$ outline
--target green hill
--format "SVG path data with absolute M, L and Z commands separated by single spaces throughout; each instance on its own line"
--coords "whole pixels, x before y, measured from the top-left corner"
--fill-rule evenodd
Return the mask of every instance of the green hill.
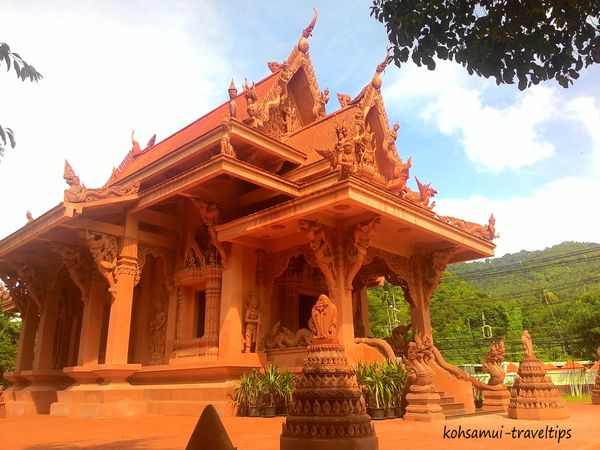
M 525 251 L 479 262 L 451 265 L 444 274 L 442 282 L 432 297 L 430 310 L 436 344 L 448 359 L 455 363 L 476 363 L 481 361 L 490 342 L 504 338 L 507 346 L 506 360 L 519 360 L 522 354 L 520 338 L 523 329 L 528 329 L 533 337 L 536 353 L 544 360 L 563 360 L 568 357 L 592 358 L 596 347 L 600 342 L 600 244 L 566 242 L 540 251 Z M 381 323 L 382 318 L 387 321 L 387 314 L 381 314 L 381 304 L 386 304 L 381 288 L 369 290 L 371 318 L 376 320 L 372 327 L 374 335 L 386 335 L 390 326 Z M 408 310 L 401 300 L 398 315 L 408 317 Z M 402 298 L 401 289 L 394 288 L 395 299 Z

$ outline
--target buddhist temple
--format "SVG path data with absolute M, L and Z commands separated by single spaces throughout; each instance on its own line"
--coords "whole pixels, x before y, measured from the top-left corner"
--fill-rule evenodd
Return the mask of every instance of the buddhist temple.
M 230 393 L 243 372 L 271 364 L 301 370 L 312 336 L 311 310 L 322 293 L 337 306 L 337 337 L 349 362 L 384 359 L 390 346 L 370 335 L 366 287 L 378 276 L 402 287 L 411 310 L 413 330 L 429 345 L 414 351 L 436 356 L 419 359 L 431 369 L 421 369 L 432 391 L 449 393 L 473 406 L 470 381 L 441 364 L 438 352 L 428 350 L 433 344 L 428 302 L 448 264 L 493 256 L 494 219 L 484 226 L 435 213 L 432 197 L 437 193 L 427 180 L 411 179 L 419 161 L 398 154 L 396 143 L 398 125 L 389 123 L 380 89 L 387 55 L 358 94 L 337 94 L 339 106 L 329 99 L 329 90 L 320 88 L 310 57 L 309 40 L 318 17 L 316 13 L 285 60 L 267 63 L 270 73 L 261 80 L 223 86 L 223 104 L 162 141 L 153 139 L 143 149 L 132 134 L 132 147 L 101 188 L 88 188 L 66 160 L 63 177 L 68 185 L 60 204 L 0 241 L 0 272 L 3 310 L 21 313 L 22 327 L 15 370 L 4 375 L 13 384 L 4 394 L 7 416 L 34 413 L 79 417 L 119 417 L 149 414 L 170 415 L 198 414 L 210 402 L 222 416 L 234 412 Z

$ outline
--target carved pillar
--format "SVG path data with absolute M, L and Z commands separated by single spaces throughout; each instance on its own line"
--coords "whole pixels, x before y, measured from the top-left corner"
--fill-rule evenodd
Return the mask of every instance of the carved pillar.
M 132 307 L 133 293 L 137 271 L 137 241 L 138 221 L 137 216 L 128 215 L 125 228 L 125 235 L 117 263 L 116 270 L 116 289 L 113 302 L 110 310 L 105 362 L 107 366 L 114 365 L 126 365 L 128 360 L 128 354 Z
M 222 268 L 215 266 L 207 270 L 210 270 L 209 278 L 207 282 L 206 291 L 205 325 L 205 332 L 204 334 L 207 340 L 207 344 L 212 347 L 218 347 L 219 337 L 219 322 L 221 298 Z
M 46 299 L 43 304 L 43 309 L 40 316 L 39 332 L 38 333 L 34 360 L 33 365 L 34 370 L 53 370 L 53 352 L 57 318 L 59 303 L 59 299 L 55 297 L 56 292 L 50 292 L 46 294 Z
M 220 327 L 218 331 L 219 335 L 218 341 L 219 355 L 219 359 L 237 358 L 241 355 L 242 349 L 242 333 L 243 289 L 242 285 L 243 273 L 243 248 L 238 244 L 232 244 L 230 250 L 228 266 L 222 270 L 222 284 L 219 320 Z
M 365 261 L 367 250 L 374 235 L 374 228 L 381 219 L 376 215 L 373 219 L 356 224 L 350 228 L 344 228 L 340 225 L 334 230 L 312 221 L 299 220 L 300 229 L 304 231 L 309 241 L 310 247 L 327 283 L 330 298 L 337 307 L 338 321 L 338 336 L 341 344 L 345 346 L 349 357 L 354 358 L 354 329 L 352 291 L 353 280 Z
M 40 318 L 40 316 L 36 306 L 33 301 L 30 300 L 26 302 L 25 309 L 22 313 L 22 325 L 19 340 L 17 356 L 16 355 L 15 373 L 24 370 L 31 370 L 33 367 L 34 349 Z
M 441 281 L 442 275 L 455 251 L 452 247 L 448 249 L 438 250 L 430 253 L 417 255 L 411 258 L 411 262 L 413 270 L 414 282 L 410 288 L 411 319 L 414 332 L 428 338 L 432 339 L 432 331 L 429 307 L 430 298 L 433 293 Z
M 91 279 L 89 294 L 88 298 L 84 298 L 84 302 L 78 359 L 78 366 L 84 366 L 97 365 L 100 346 L 104 305 L 106 297 L 106 282 L 98 275 L 94 275 Z

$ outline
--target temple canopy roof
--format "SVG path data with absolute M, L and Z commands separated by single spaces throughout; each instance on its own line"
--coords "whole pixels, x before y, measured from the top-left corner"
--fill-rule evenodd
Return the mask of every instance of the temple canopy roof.
M 381 94 L 381 74 L 387 65 L 388 55 L 377 67 L 371 79 L 355 98 L 338 93 L 340 108 L 328 114 L 325 107 L 331 107 L 328 89 L 320 91 L 309 53 L 309 39 L 316 22 L 316 13 L 286 59 L 280 63 L 268 63 L 271 73 L 258 82 L 244 82 L 239 93 L 233 81 L 228 89 L 229 99 L 215 109 L 158 143 L 153 138 L 143 150 L 132 135 L 132 148 L 104 186 L 93 190 L 85 187 L 71 166 L 66 162 L 64 177 L 69 186 L 62 203 L 0 242 L 0 272 L 10 271 L 15 264 L 25 261 L 53 240 L 75 243 L 79 239 L 73 230 L 88 229 L 120 236 L 125 233 L 124 216 L 131 213 L 139 215 L 141 242 L 173 249 L 180 248 L 181 205 L 195 199 L 215 205 L 226 212 L 216 230 L 220 241 L 241 243 L 274 251 L 302 239 L 297 222 L 301 219 L 318 220 L 333 227 L 337 221 L 349 225 L 379 215 L 382 221 L 373 246 L 387 248 L 406 256 L 438 248 L 455 247 L 453 262 L 493 256 L 495 232 L 493 218 L 484 226 L 449 217 L 437 216 L 433 210 L 435 189 L 417 179 L 419 192 L 412 191 L 406 184 L 412 164 L 411 157 L 403 161 L 396 149 L 397 125 L 390 126 Z

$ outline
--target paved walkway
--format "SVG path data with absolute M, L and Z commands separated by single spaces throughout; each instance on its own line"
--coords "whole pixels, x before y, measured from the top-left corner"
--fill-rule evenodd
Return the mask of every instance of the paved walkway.
M 505 415 L 495 416 L 484 416 L 431 423 L 406 422 L 398 419 L 375 422 L 380 450 L 411 449 L 475 449 L 479 450 L 508 449 L 600 449 L 600 406 L 570 403 L 568 407 L 570 414 L 570 419 L 547 421 L 520 421 L 509 419 Z M 151 417 L 119 419 L 84 420 L 45 416 L 0 418 L 0 450 L 33 450 L 78 449 L 105 450 L 140 449 L 183 450 L 198 419 L 191 417 Z M 279 450 L 279 438 L 283 418 L 264 419 L 258 418 L 224 418 L 223 422 L 235 446 L 240 450 Z M 479 433 L 488 430 L 497 435 L 502 431 L 501 437 L 458 438 L 458 433 L 467 431 Z M 560 434 L 564 435 L 559 443 L 557 438 Z

